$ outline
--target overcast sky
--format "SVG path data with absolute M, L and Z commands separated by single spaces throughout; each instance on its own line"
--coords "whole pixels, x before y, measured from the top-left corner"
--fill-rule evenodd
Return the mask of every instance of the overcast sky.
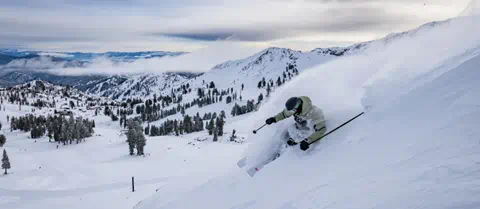
M 227 40 L 248 46 L 263 47 L 271 46 L 286 47 L 299 50 L 310 50 L 317 47 L 342 46 L 361 41 L 366 41 L 382 37 L 392 32 L 398 32 L 410 29 L 431 21 L 442 20 L 456 16 L 464 9 L 470 0 L 42 0 L 0 0 L 0 48 L 20 48 L 57 51 L 139 51 L 154 50 L 177 51 L 194 51 L 205 47 L 219 40 Z

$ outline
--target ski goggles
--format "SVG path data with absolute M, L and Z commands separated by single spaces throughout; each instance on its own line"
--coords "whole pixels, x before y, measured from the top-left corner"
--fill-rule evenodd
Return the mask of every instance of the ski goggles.
M 301 102 L 298 102 L 294 107 L 293 109 L 289 110 L 287 108 L 287 113 L 288 111 L 291 115 L 292 114 L 296 113 L 299 108 L 301 104 Z

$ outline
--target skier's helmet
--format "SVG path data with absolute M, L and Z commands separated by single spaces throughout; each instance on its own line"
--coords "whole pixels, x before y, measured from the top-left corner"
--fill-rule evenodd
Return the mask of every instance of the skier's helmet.
M 301 105 L 302 101 L 300 98 L 296 97 L 293 97 L 287 100 L 285 105 L 287 110 L 289 111 L 296 112 L 297 112 Z

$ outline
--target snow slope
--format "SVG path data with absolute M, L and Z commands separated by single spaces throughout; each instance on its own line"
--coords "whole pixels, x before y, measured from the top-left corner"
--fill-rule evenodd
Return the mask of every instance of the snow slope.
M 86 92 L 93 95 L 102 96 L 120 100 L 128 98 L 137 98 L 152 97 L 154 94 L 159 95 L 163 92 L 169 92 L 173 86 L 182 83 L 188 79 L 184 76 L 176 73 L 160 73 L 156 74 L 146 73 L 128 76 L 111 76 L 87 89 Z
M 480 43 L 478 17 L 469 16 L 450 20 L 403 36 L 385 45 L 377 44 L 369 47 L 364 53 L 334 60 L 307 71 L 277 91 L 269 101 L 254 115 L 244 120 L 243 124 L 251 124 L 251 128 L 261 125 L 265 118 L 281 110 L 286 99 L 295 95 L 308 95 L 326 114 L 328 129 L 332 129 L 368 106 L 367 114 L 318 143 L 306 153 L 289 148 L 284 155 L 264 168 L 255 178 L 250 178 L 242 169 L 233 169 L 228 173 L 191 190 L 180 193 L 178 197 L 155 195 L 139 204 L 136 209 L 149 209 L 174 208 L 178 209 L 203 208 L 234 209 L 261 208 L 265 209 L 348 208 L 480 208 L 480 132 L 478 128 L 480 112 Z M 275 137 L 293 123 L 290 119 L 264 129 L 257 134 L 248 136 L 251 143 L 245 153 L 252 157 L 252 161 L 259 160 L 279 139 Z
M 225 156 L 239 157 L 244 149 L 244 145 L 231 143 L 196 142 L 194 138 L 203 137 L 204 133 L 193 134 L 183 137 L 147 137 L 146 157 L 128 156 L 128 146 L 126 142 L 126 136 L 120 134 L 121 127 L 118 122 L 111 122 L 111 118 L 101 115 L 95 116 L 93 111 L 82 112 L 77 110 L 74 115 L 96 120 L 95 136 L 86 139 L 85 143 L 56 147 L 57 143 L 49 143 L 47 136 L 35 140 L 28 138 L 29 134 L 18 131 L 9 132 L 9 124 L 6 120 L 6 116 L 21 116 L 32 112 L 32 107 L 24 105 L 20 111 L 18 105 L 14 105 L 5 103 L 0 114 L 0 121 L 3 125 L 0 133 L 5 134 L 7 138 L 7 142 L 0 150 L 6 149 L 8 153 L 12 167 L 7 175 L 0 174 L 0 209 L 39 209 L 56 208 L 83 209 L 87 208 L 98 209 L 106 208 L 125 209 L 131 209 L 141 201 L 154 193 L 164 196 L 174 196 L 176 192 L 186 190 L 206 182 L 211 178 L 224 173 L 234 167 L 229 161 L 220 160 Z M 41 110 L 37 109 L 34 113 L 46 115 L 54 112 L 49 107 Z M 135 193 L 131 192 L 131 176 L 135 176 Z M 205 162 L 210 162 L 211 167 L 205 166 Z M 56 106 L 62 106 L 59 101 Z

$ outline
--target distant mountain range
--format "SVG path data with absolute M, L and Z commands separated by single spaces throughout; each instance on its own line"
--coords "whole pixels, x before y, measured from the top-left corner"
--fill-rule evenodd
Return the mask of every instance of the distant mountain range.
M 0 49 L 0 56 L 5 57 L 5 60 L 12 59 L 18 59 L 31 58 L 40 56 L 44 56 L 51 57 L 66 61 L 90 61 L 96 58 L 108 58 L 114 61 L 129 62 L 134 61 L 138 59 L 143 59 L 158 58 L 166 56 L 176 56 L 186 53 L 184 52 L 179 52 L 157 51 L 129 52 L 113 52 L 95 53 L 73 52 L 59 52 L 37 51 L 25 51 L 14 49 Z M 1 62 L 2 58 L 0 58 L 0 64 L 5 64 L 7 63 Z
M 81 68 L 86 66 L 98 58 L 105 58 L 117 63 L 122 62 L 132 62 L 139 59 L 161 58 L 167 56 L 178 56 L 186 53 L 184 52 L 150 51 L 138 52 L 116 52 L 94 53 L 72 52 L 58 52 L 36 51 L 25 51 L 14 49 L 0 49 L 0 87 L 5 87 L 12 86 L 34 80 L 45 80 L 57 84 L 70 85 L 85 91 L 99 82 L 106 80 L 111 80 L 115 77 L 117 81 L 123 81 L 127 76 L 114 76 L 96 75 L 74 76 L 65 76 L 48 73 L 46 70 L 54 68 Z M 190 73 L 182 74 L 189 77 Z

